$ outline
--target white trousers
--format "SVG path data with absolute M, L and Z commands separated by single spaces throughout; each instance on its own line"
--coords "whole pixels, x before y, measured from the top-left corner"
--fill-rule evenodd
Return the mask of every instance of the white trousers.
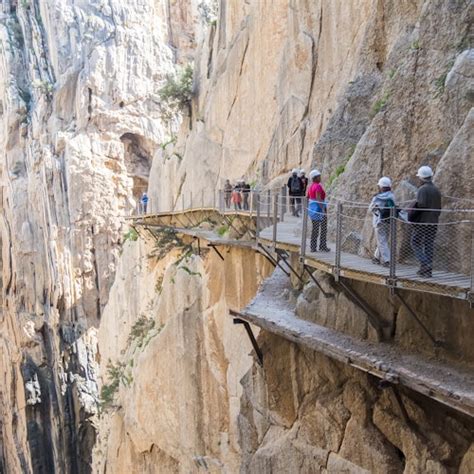
M 375 228 L 375 232 L 377 241 L 377 248 L 375 252 L 375 258 L 379 259 L 381 263 L 390 262 L 390 247 L 389 240 L 390 230 L 390 226 L 389 222 L 383 222 L 378 224 Z

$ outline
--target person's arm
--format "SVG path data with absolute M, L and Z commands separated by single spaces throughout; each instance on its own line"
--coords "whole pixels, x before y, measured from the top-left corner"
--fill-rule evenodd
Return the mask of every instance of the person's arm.
M 291 189 L 291 178 L 292 180 L 291 176 L 288 180 L 287 185 L 288 189 Z
M 427 186 L 423 186 L 418 189 L 416 199 L 416 207 L 421 209 L 430 207 L 429 202 L 428 189 L 425 187 Z

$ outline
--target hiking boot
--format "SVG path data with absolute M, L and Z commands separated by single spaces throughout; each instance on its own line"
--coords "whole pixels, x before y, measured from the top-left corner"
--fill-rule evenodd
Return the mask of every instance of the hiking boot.
M 383 267 L 388 268 L 390 267 L 390 262 L 384 262 L 382 265 Z
M 330 252 L 331 250 L 331 249 L 327 247 L 322 247 L 324 248 L 320 248 L 319 251 L 324 252 Z
M 372 263 L 376 264 L 380 264 L 381 263 L 379 259 L 374 257 L 372 259 Z

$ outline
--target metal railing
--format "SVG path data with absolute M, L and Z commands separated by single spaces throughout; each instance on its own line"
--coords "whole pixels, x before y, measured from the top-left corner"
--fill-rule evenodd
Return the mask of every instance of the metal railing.
M 473 204 L 467 200 L 451 198 L 442 199 L 445 206 L 431 223 L 434 211 L 419 210 L 420 222 L 409 222 L 407 215 L 411 209 L 403 209 L 399 212 L 393 208 L 376 210 L 385 213 L 383 219 L 378 219 L 367 203 L 332 200 L 325 204 L 324 213 L 315 213 L 313 204 L 303 196 L 295 198 L 288 195 L 286 186 L 276 190 L 261 191 L 236 189 L 228 190 L 210 190 L 196 194 L 183 192 L 169 212 L 191 211 L 209 208 L 223 214 L 246 214 L 256 219 L 256 238 L 272 243 L 273 248 L 286 244 L 297 247 L 303 260 L 311 257 L 330 265 L 336 279 L 349 269 L 383 277 L 389 287 L 408 286 L 407 282 L 423 283 L 425 290 L 443 295 L 442 286 L 467 292 L 469 298 L 474 298 L 474 209 L 467 208 Z M 145 209 L 142 203 L 138 203 L 136 214 L 156 214 L 159 208 L 150 198 Z

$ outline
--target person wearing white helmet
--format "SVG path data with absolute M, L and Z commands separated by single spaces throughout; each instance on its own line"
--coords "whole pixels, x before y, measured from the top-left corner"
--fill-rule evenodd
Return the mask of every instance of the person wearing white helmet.
M 303 183 L 303 188 L 304 186 L 303 192 L 303 196 L 307 195 L 306 194 L 309 182 L 308 178 L 306 176 L 304 168 L 299 170 L 299 175 Z
M 377 247 L 372 261 L 377 264 L 380 264 L 386 267 L 390 267 L 390 259 L 391 259 L 389 242 L 390 232 L 390 217 L 392 208 L 396 208 L 395 197 L 391 189 L 392 185 L 391 179 L 387 177 L 381 177 L 378 182 L 379 191 L 372 199 L 369 209 L 373 214 L 373 225 L 375 232 L 377 243 Z
M 301 204 L 302 196 L 304 196 L 304 185 L 302 180 L 298 175 L 300 169 L 294 168 L 290 177 L 287 184 L 288 189 L 290 198 L 290 207 L 293 216 L 299 217 L 299 214 L 301 210 Z
M 321 183 L 321 174 L 317 169 L 313 169 L 310 173 L 311 184 L 307 192 L 308 204 L 308 215 L 312 222 L 311 242 L 310 244 L 311 252 L 316 252 L 318 248 L 318 237 L 319 239 L 319 251 L 328 252 L 331 250 L 327 245 L 327 208 L 325 200 L 326 194 Z
M 421 183 L 417 191 L 416 200 L 408 214 L 409 221 L 414 224 L 412 233 L 411 246 L 416 257 L 420 264 L 420 268 L 417 273 L 420 276 L 428 278 L 432 276 L 432 266 L 434 251 L 434 244 L 441 207 L 441 194 L 439 190 L 432 181 L 433 175 L 432 169 L 428 166 L 422 166 L 418 169 L 417 176 Z

